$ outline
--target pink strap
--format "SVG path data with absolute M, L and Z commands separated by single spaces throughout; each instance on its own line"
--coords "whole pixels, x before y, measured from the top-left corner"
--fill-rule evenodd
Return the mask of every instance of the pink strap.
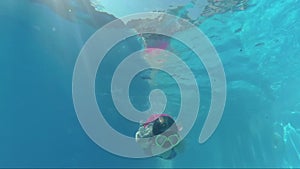
M 150 116 L 144 124 L 144 128 L 145 127 L 150 123 L 154 121 L 158 118 L 161 117 L 165 117 L 163 116 L 172 118 L 170 115 L 166 114 L 154 114 Z

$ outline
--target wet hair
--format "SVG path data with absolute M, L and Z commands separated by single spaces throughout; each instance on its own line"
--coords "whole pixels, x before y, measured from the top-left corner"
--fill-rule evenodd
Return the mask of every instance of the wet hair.
M 158 135 L 165 132 L 166 131 L 170 128 L 171 131 L 176 132 L 178 131 L 177 126 L 174 124 L 175 122 L 171 117 L 167 116 L 161 116 L 155 120 L 153 124 L 153 131 L 152 129 L 153 135 Z

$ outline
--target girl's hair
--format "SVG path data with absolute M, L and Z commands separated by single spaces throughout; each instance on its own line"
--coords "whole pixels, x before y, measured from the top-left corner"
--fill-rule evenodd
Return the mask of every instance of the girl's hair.
M 165 132 L 165 131 L 169 130 L 168 132 L 170 131 L 176 133 L 174 132 L 178 132 L 178 129 L 176 125 L 174 120 L 171 117 L 167 116 L 162 116 L 158 118 L 154 121 L 153 126 L 153 130 L 152 128 L 153 135 L 158 135 Z

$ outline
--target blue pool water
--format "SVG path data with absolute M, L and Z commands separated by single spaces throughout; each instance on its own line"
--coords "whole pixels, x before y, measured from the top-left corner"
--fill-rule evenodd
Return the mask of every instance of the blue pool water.
M 99 28 L 116 17 L 111 14 L 94 11 L 94 6 L 80 0 L 74 1 L 63 0 L 55 6 L 48 0 L 0 0 L 0 7 L 0 134 L 0 167 L 139 167 L 257 167 L 300 167 L 300 94 L 299 90 L 300 78 L 300 1 L 296 0 L 275 1 L 269 0 L 249 0 L 246 10 L 229 10 L 204 18 L 198 26 L 207 36 L 215 47 L 223 63 L 227 81 L 227 98 L 223 117 L 217 129 L 210 139 L 203 144 L 198 144 L 198 138 L 210 105 L 210 85 L 208 75 L 201 62 L 178 41 L 170 40 L 170 46 L 187 64 L 196 75 L 201 95 L 201 104 L 195 125 L 184 140 L 184 151 L 171 161 L 156 158 L 134 159 L 120 157 L 103 150 L 89 138 L 82 128 L 77 118 L 72 99 L 72 77 L 76 60 L 81 49 L 90 36 Z M 114 69 L 123 58 L 134 51 L 141 49 L 140 41 L 134 38 L 122 43 L 109 53 L 103 63 L 103 69 L 98 71 L 95 83 L 98 87 L 95 91 L 99 104 L 107 121 L 118 131 L 133 138 L 139 124 L 124 119 L 117 111 L 110 96 L 109 82 Z M 131 84 L 130 92 L 132 104 L 140 110 L 146 110 L 150 107 L 147 99 L 151 89 L 159 88 L 166 92 L 168 103 L 165 109 L 176 118 L 180 106 L 179 89 L 172 77 L 160 71 L 151 77 L 151 69 L 138 75 Z M 64 4 L 74 8 L 72 14 Z

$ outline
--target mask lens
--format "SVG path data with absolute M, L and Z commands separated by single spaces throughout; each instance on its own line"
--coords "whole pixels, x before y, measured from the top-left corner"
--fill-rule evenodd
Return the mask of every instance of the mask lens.
M 163 146 L 167 139 L 167 137 L 163 135 L 159 135 L 155 137 L 157 138 L 155 140 L 157 145 L 159 146 Z
M 172 134 L 174 135 L 170 135 L 168 138 L 168 141 L 174 146 L 179 143 L 179 136 L 176 134 Z

